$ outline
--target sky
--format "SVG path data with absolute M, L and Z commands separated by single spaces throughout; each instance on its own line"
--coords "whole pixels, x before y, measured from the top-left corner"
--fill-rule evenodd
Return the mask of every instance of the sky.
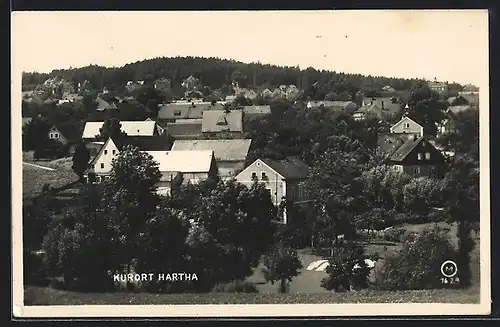
M 435 79 L 464 84 L 471 83 L 479 86 L 487 74 L 488 38 L 487 11 L 482 10 L 426 11 L 395 10 L 391 11 L 257 11 L 139 12 L 124 11 L 108 12 L 14 12 L 12 18 L 12 66 L 17 71 L 28 71 L 49 72 L 54 69 L 76 68 L 92 64 L 111 67 L 151 58 L 184 56 L 216 57 L 247 62 L 258 62 L 279 65 L 306 67 L 376 76 Z

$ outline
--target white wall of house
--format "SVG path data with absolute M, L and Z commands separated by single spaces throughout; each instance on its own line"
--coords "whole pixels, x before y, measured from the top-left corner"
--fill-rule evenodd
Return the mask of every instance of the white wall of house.
M 111 167 L 112 159 L 117 156 L 119 151 L 117 147 L 110 138 L 104 145 L 100 153 L 96 159 L 92 164 L 91 169 L 95 174 L 100 175 L 104 174 L 105 175 L 110 173 L 112 166 Z
M 66 144 L 67 142 L 67 140 L 54 125 L 49 131 L 48 134 L 48 138 L 52 140 L 56 140 L 62 143 L 62 144 Z
M 414 121 L 410 119 L 407 116 L 400 121 L 394 125 L 390 128 L 391 133 L 406 134 L 417 134 L 421 136 L 423 135 L 423 127 Z
M 281 199 L 286 195 L 286 182 L 283 177 L 278 174 L 272 169 L 260 160 L 257 160 L 236 176 L 236 180 L 240 183 L 245 185 L 249 188 L 252 187 L 255 180 L 260 183 L 263 182 L 270 193 L 273 204 L 278 205 L 281 203 Z

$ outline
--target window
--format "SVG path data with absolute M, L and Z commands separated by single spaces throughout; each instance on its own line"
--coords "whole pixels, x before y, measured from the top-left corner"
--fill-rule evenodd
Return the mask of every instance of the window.
M 409 123 L 405 123 L 404 126 L 405 128 L 409 128 L 410 127 Z
M 266 188 L 266 190 L 268 193 L 271 199 L 272 199 L 272 192 L 271 188 Z
M 104 151 L 105 156 L 108 152 L 108 150 L 104 150 Z
M 92 164 L 91 167 L 93 170 L 95 168 L 95 164 Z
M 52 132 L 51 134 L 50 132 L 50 139 L 52 139 L 54 137 Z
M 267 179 L 267 177 L 266 172 L 262 171 L 261 174 L 261 178 L 263 179 Z
M 415 174 L 420 174 L 420 167 L 415 167 L 415 171 L 414 169 Z
M 54 136 L 56 139 L 59 138 L 59 134 L 57 133 L 55 133 Z
M 100 166 L 102 170 L 104 167 L 104 163 L 103 164 L 102 162 Z
M 422 154 L 420 153 L 418 153 L 418 160 L 422 160 Z
M 137 129 L 137 133 L 141 132 L 139 131 L 141 130 Z
M 112 150 L 112 154 L 114 155 L 116 151 L 117 150 Z
M 299 185 L 298 189 L 299 193 L 298 191 L 299 195 L 298 193 L 299 198 L 303 198 L 305 196 L 304 191 L 304 187 L 303 185 Z
M 427 152 L 425 155 L 425 157 L 428 161 L 429 160 L 431 156 L 430 157 L 430 153 Z
M 256 172 L 252 172 L 252 180 L 257 179 L 257 173 Z

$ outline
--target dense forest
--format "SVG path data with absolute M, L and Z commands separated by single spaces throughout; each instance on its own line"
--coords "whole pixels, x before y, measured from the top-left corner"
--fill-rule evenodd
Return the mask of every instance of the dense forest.
M 54 70 L 49 73 L 27 72 L 23 73 L 23 91 L 31 90 L 49 78 L 60 77 L 66 80 L 76 83 L 90 82 L 92 89 L 99 89 L 118 90 L 124 87 L 129 80 L 143 80 L 147 83 L 160 78 L 166 78 L 170 79 L 174 88 L 179 88 L 182 81 L 191 75 L 199 79 L 202 84 L 212 89 L 218 89 L 237 81 L 241 87 L 259 86 L 274 87 L 281 85 L 294 85 L 306 91 L 315 86 L 314 98 L 323 99 L 329 92 L 340 93 L 346 92 L 352 98 L 357 91 L 372 92 L 380 91 L 384 86 L 390 86 L 397 91 L 409 90 L 420 80 L 414 79 L 391 78 L 378 76 L 367 76 L 315 69 L 311 67 L 302 70 L 297 67 L 282 67 L 274 65 L 255 63 L 247 63 L 216 58 L 184 57 L 167 58 L 163 57 L 134 62 L 123 66 L 110 68 L 94 65 L 78 68 L 62 69 Z M 451 84 L 450 89 L 460 90 L 462 86 Z

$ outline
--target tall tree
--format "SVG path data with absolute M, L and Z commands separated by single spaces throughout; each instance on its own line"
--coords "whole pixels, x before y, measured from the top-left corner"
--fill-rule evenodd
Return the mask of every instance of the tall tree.
M 84 173 L 87 168 L 88 168 L 88 164 L 90 159 L 90 152 L 88 148 L 86 146 L 84 142 L 80 142 L 75 148 L 75 151 L 72 159 L 73 165 L 72 163 L 72 168 L 75 173 L 79 178 L 80 181 L 83 181 Z
M 273 246 L 271 251 L 264 255 L 263 260 L 263 266 L 264 264 L 263 272 L 265 280 L 270 281 L 273 285 L 277 280 L 280 284 L 278 289 L 280 293 L 284 293 L 288 290 L 288 285 L 292 280 L 292 279 L 300 274 L 300 270 L 303 266 L 296 250 L 293 249 L 284 243 L 280 242 Z
M 437 124 L 442 122 L 445 117 L 445 112 L 447 105 L 445 102 L 440 99 L 438 94 L 430 90 L 427 84 L 421 83 L 411 90 L 410 96 L 408 101 L 409 111 L 409 116 L 424 127 L 424 134 L 435 136 L 437 132 Z
M 96 139 L 98 140 L 105 141 L 109 138 L 112 137 L 110 138 L 122 137 L 128 135 L 120 128 L 122 127 L 120 121 L 116 118 L 109 118 L 104 122 L 103 126 L 100 130 L 100 134 L 96 135 Z
M 105 205 L 102 210 L 108 216 L 108 220 L 114 228 L 114 239 L 121 245 L 117 254 L 122 264 L 126 265 L 128 274 L 134 260 L 138 258 L 138 250 L 137 245 L 140 229 L 156 212 L 159 201 L 159 195 L 157 195 L 157 184 L 160 180 L 161 174 L 158 169 L 158 165 L 149 154 L 140 151 L 135 147 L 127 145 L 112 162 L 112 169 L 109 178 L 104 182 L 102 198 Z

